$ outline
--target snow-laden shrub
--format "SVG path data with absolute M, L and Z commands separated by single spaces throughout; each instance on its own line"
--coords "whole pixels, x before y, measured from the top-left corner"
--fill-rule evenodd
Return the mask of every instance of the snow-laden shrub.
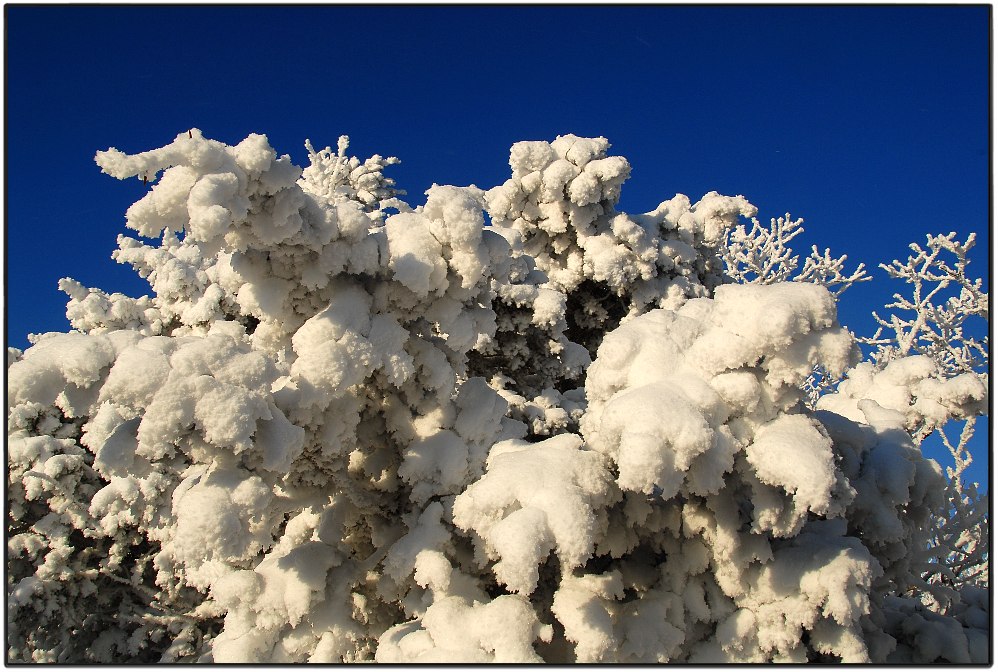
M 562 136 L 553 143 L 517 143 L 511 152 L 512 180 L 494 190 L 432 186 L 423 207 L 408 207 L 382 172 L 394 159 L 358 159 L 308 146 L 311 165 L 301 171 L 257 134 L 231 147 L 190 130 L 166 147 L 135 155 L 98 152 L 98 164 L 113 177 L 153 180 L 149 193 L 127 211 L 127 225 L 159 245 L 121 237 L 115 257 L 149 280 L 154 294 L 136 299 L 63 280 L 73 333 L 36 336 L 27 351 L 8 350 L 8 660 L 64 662 L 433 662 L 980 661 L 987 652 L 987 598 L 968 585 L 953 593 L 945 614 L 921 604 L 923 549 L 943 480 L 938 466 L 920 456 L 909 427 L 979 408 L 982 391 L 963 378 L 940 383 L 929 369 L 908 361 L 878 373 L 858 366 L 854 340 L 836 321 L 834 296 L 808 283 L 722 285 L 717 247 L 738 217 L 755 214 L 746 200 L 709 194 L 696 205 L 680 195 L 644 216 L 612 210 L 629 167 L 603 140 Z M 849 380 L 815 413 L 803 402 L 802 383 L 817 366 Z

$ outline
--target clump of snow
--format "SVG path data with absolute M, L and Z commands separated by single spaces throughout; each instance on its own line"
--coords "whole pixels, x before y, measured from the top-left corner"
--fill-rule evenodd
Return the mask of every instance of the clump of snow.
M 746 447 L 746 460 L 754 468 L 759 479 L 766 484 L 779 487 L 793 495 L 797 508 L 821 514 L 827 511 L 832 491 L 836 483 L 831 439 L 821 432 L 815 422 L 805 417 L 789 415 L 780 417 L 759 428 L 752 443 Z
M 846 377 L 833 394 L 824 395 L 819 401 L 817 408 L 831 411 L 860 422 L 865 420 L 859 405 L 862 400 L 872 400 L 880 406 L 903 414 L 905 427 L 910 430 L 922 428 L 928 433 L 954 418 L 968 417 L 983 413 L 988 405 L 988 390 L 979 377 L 972 373 L 965 373 L 947 378 L 935 362 L 926 355 L 912 355 L 888 362 L 881 370 L 868 362 L 863 362 L 847 372 Z
M 403 663 L 543 663 L 532 646 L 534 640 L 551 638 L 551 626 L 542 626 L 526 599 L 518 596 L 503 595 L 485 604 L 475 603 L 470 604 L 458 597 L 447 597 L 432 604 L 420 619 L 399 625 L 387 631 L 382 638 L 376 658 L 377 662 L 398 664 Z
M 854 357 L 850 336 L 836 324 L 826 291 L 820 288 L 795 284 L 767 286 L 725 286 L 718 289 L 713 300 L 696 299 L 676 311 L 657 310 L 630 321 L 605 339 L 587 379 L 588 410 L 581 423 L 588 443 L 613 458 L 619 469 L 618 482 L 623 489 L 672 499 L 687 481 L 698 495 L 714 494 L 734 464 L 734 456 L 740 447 L 758 480 L 792 495 L 801 517 L 808 511 L 824 513 L 836 481 L 829 439 L 804 416 L 781 416 L 800 400 L 798 386 L 816 364 L 840 370 Z
M 538 567 L 553 550 L 565 570 L 580 566 L 592 555 L 597 537 L 604 533 L 607 520 L 598 513 L 616 498 L 615 490 L 610 487 L 611 477 L 601 456 L 596 452 L 580 450 L 581 438 L 571 434 L 563 434 L 536 444 L 513 440 L 498 444 L 492 450 L 485 475 L 462 493 L 454 503 L 454 522 L 460 529 L 473 530 L 481 540 L 480 554 L 497 561 L 494 568 L 497 579 L 511 590 L 524 594 L 532 593 L 538 581 Z

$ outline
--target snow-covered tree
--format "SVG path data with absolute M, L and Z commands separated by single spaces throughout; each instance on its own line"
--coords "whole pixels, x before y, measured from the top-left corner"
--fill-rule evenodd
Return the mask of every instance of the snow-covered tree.
M 8 351 L 8 660 L 59 662 L 453 662 L 984 661 L 988 656 L 987 574 L 974 550 L 954 543 L 966 559 L 939 558 L 962 583 L 948 591 L 946 609 L 934 611 L 918 600 L 940 582 L 926 581 L 924 552 L 945 494 L 942 470 L 917 449 L 911 428 L 979 411 L 986 379 L 976 374 L 942 377 L 928 353 L 865 366 L 852 335 L 836 322 L 836 295 L 822 287 L 841 275 L 841 260 L 814 261 L 802 282 L 725 283 L 724 242 L 755 209 L 743 198 L 709 193 L 695 204 L 679 194 L 644 216 L 615 212 L 629 165 L 604 140 L 570 136 L 512 146 L 512 179 L 495 188 L 432 186 L 422 206 L 410 207 L 383 171 L 398 160 L 349 158 L 347 140 L 318 152 L 307 142 L 310 165 L 302 171 L 258 134 L 230 147 L 191 129 L 160 149 L 129 156 L 114 149 L 96 155 L 102 170 L 119 179 L 139 177 L 153 186 L 127 213 L 126 224 L 150 242 L 120 236 L 115 260 L 132 265 L 152 285 L 152 296 L 133 298 L 63 280 L 72 332 L 37 335 L 26 351 Z M 816 367 L 846 380 L 813 411 L 801 387 Z

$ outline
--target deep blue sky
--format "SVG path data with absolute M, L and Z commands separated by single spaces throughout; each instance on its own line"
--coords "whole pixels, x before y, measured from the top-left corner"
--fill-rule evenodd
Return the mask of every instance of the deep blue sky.
M 633 166 L 619 209 L 643 213 L 680 191 L 695 200 L 708 190 L 744 195 L 759 207 L 762 221 L 787 211 L 806 219 L 807 235 L 797 240 L 803 257 L 812 242 L 871 267 L 907 253 L 906 244 L 931 232 L 979 232 L 975 269 L 989 285 L 989 6 L 896 6 L 366 7 L 6 6 L 7 337 L 10 345 L 24 348 L 26 333 L 68 329 L 57 279 L 70 275 L 88 286 L 140 295 L 149 289 L 132 271 L 109 260 L 127 207 L 145 191 L 140 181 L 119 182 L 99 172 L 93 154 L 112 145 L 130 153 L 161 146 L 191 126 L 231 144 L 254 132 L 266 133 L 277 150 L 305 164 L 304 138 L 321 148 L 347 133 L 357 156 L 396 155 L 404 162 L 390 172 L 416 205 L 431 183 L 494 186 L 508 178 L 508 147 L 520 139 L 553 139 L 557 134 L 604 135 Z M 857 286 L 843 296 L 841 321 L 861 335 L 873 332 L 869 313 L 902 287 L 884 281 Z

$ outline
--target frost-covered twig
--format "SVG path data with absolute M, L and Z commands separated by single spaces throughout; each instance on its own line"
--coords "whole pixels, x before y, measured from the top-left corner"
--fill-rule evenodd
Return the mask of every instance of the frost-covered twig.
M 404 191 L 395 189 L 395 181 L 382 173 L 386 167 L 401 163 L 398 158 L 375 155 L 362 162 L 359 158 L 348 156 L 349 138 L 343 134 L 338 140 L 336 153 L 329 147 L 316 151 L 309 139 L 304 142 L 311 164 L 303 170 L 301 182 L 303 190 L 334 202 L 338 200 L 353 200 L 363 204 L 366 210 L 370 212 L 381 210 L 386 207 L 399 207 L 397 196 L 404 195 Z
M 946 469 L 948 480 L 945 492 L 945 508 L 935 515 L 931 523 L 929 568 L 927 578 L 936 603 L 942 609 L 947 609 L 952 602 L 951 592 L 931 589 L 937 587 L 948 588 L 957 591 L 965 585 L 990 586 L 989 529 L 988 495 L 979 491 L 977 483 L 965 484 L 963 474 L 973 460 L 968 444 L 974 434 L 976 418 L 972 417 L 965 420 L 955 446 L 942 428 L 936 430 L 953 459 L 955 465 Z
M 962 244 L 952 232 L 947 235 L 927 235 L 925 248 L 913 242 L 909 247 L 913 252 L 904 263 L 897 260 L 880 266 L 893 278 L 903 280 L 910 286 L 911 296 L 894 293 L 894 301 L 886 306 L 887 310 L 895 309 L 885 318 L 873 313 L 880 327 L 872 338 L 860 338 L 860 342 L 873 347 L 873 360 L 880 364 L 914 353 L 927 355 L 944 368 L 949 376 L 969 372 L 981 372 L 988 362 L 988 337 L 975 337 L 967 330 L 968 322 L 978 317 L 986 323 L 989 318 L 988 293 L 983 290 L 981 278 L 973 279 L 967 275 L 968 253 L 975 244 L 977 235 L 971 233 Z M 949 254 L 956 258 L 947 261 Z
M 816 408 L 818 400 L 824 395 L 833 390 L 840 381 L 840 377 L 833 376 L 824 368 L 820 366 L 815 366 L 811 374 L 805 380 L 802 386 L 802 390 L 805 397 L 804 401 L 807 406 L 812 409 Z
M 819 253 L 817 246 L 812 246 L 812 252 L 805 261 L 803 269 L 794 280 L 802 282 L 811 282 L 828 288 L 836 298 L 856 283 L 873 279 L 866 273 L 864 264 L 860 263 L 853 272 L 847 275 L 843 271 L 847 255 L 833 258 L 827 247 L 823 253 Z
M 811 254 L 806 258 L 802 269 L 794 276 L 800 262 L 790 246 L 791 241 L 804 231 L 802 218 L 791 219 L 790 212 L 781 217 L 772 219 L 768 228 L 762 226 L 757 219 L 753 218 L 751 229 L 747 231 L 742 224 L 730 230 L 724 244 L 719 248 L 728 278 L 733 282 L 770 284 L 789 281 L 809 282 L 826 287 L 837 297 L 854 284 L 870 280 L 862 263 L 850 274 L 844 274 L 846 255 L 834 259 L 827 248 L 821 254 L 816 246 L 812 246 Z

